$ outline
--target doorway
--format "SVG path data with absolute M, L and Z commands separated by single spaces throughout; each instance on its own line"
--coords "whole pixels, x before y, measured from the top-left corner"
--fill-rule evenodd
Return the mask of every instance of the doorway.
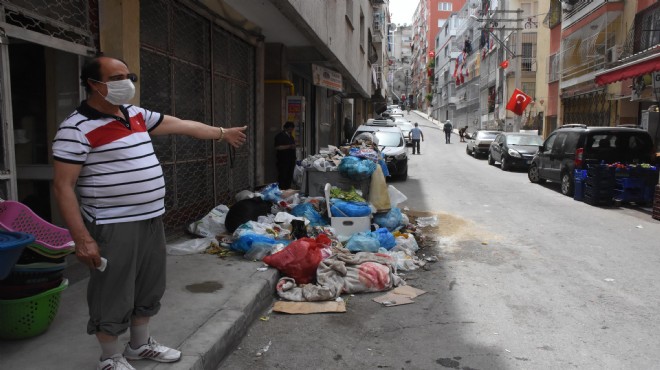
M 80 101 L 81 93 L 79 82 L 79 56 L 77 55 L 16 38 L 8 38 L 8 46 L 5 50 L 8 62 L 3 69 L 3 84 L 10 85 L 10 97 L 4 107 L 3 117 L 11 118 L 13 129 L 5 134 L 13 136 L 13 148 L 6 147 L 11 141 L 3 141 L 3 153 L 13 150 L 13 155 L 6 156 L 13 159 L 15 168 L 16 200 L 26 205 L 45 220 L 59 225 L 63 224 L 52 193 L 53 168 L 51 155 L 52 142 L 60 122 L 75 110 Z

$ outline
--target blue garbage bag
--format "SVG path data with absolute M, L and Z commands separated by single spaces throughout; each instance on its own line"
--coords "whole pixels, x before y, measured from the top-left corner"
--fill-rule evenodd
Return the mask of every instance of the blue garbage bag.
M 396 246 L 396 240 L 391 232 L 387 228 L 382 227 L 370 233 L 378 239 L 380 247 L 389 250 Z
M 373 212 L 369 206 L 366 202 L 362 202 L 346 201 L 341 199 L 335 198 L 331 198 L 331 212 L 334 217 L 361 217 L 368 216 Z
M 297 217 L 303 217 L 309 220 L 311 226 L 320 226 L 327 225 L 328 223 L 314 207 L 311 203 L 302 203 L 297 205 L 291 210 L 291 214 Z
M 280 201 L 282 193 L 277 183 L 273 183 L 266 186 L 266 187 L 261 190 L 262 197 L 264 200 L 276 203 Z
M 376 253 L 380 247 L 380 243 L 378 237 L 371 232 L 361 232 L 353 234 L 346 244 L 347 249 L 352 252 L 369 252 Z
M 273 245 L 277 243 L 275 239 L 265 236 L 251 233 L 247 233 L 242 235 L 237 239 L 230 245 L 230 249 L 244 253 L 249 251 L 254 243 L 265 243 Z
M 395 207 L 390 209 L 387 213 L 381 213 L 375 214 L 372 221 L 380 226 L 386 228 L 390 231 L 393 231 L 403 224 L 402 223 L 403 217 L 400 209 Z
M 353 156 L 345 156 L 340 163 L 338 167 L 340 174 L 350 179 L 358 181 L 364 180 L 369 178 L 376 169 L 376 163 L 370 160 L 365 159 L 361 159 Z

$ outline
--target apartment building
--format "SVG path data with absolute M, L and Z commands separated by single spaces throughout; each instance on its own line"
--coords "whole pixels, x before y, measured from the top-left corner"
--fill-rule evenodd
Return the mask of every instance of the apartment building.
M 411 69 L 410 67 L 412 59 L 412 26 L 409 24 L 390 24 L 389 39 L 389 52 L 390 58 L 388 64 L 389 67 L 388 76 L 389 85 L 391 90 L 390 98 L 390 102 L 394 104 L 401 104 L 406 101 L 408 101 L 411 90 Z

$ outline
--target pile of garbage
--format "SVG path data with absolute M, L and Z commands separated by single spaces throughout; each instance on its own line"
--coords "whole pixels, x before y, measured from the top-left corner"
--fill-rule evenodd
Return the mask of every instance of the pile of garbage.
M 277 285 L 277 294 L 285 300 L 302 302 L 329 301 L 337 299 L 343 294 L 382 291 L 405 285 L 405 281 L 399 276 L 401 271 L 412 271 L 425 265 L 428 261 L 417 257 L 416 253 L 419 249 L 417 228 L 434 224 L 437 220 L 420 219 L 420 225 L 412 224 L 405 212 L 397 206 L 408 198 L 391 185 L 387 186 L 389 211 L 379 212 L 354 189 L 347 191 L 334 187 L 329 187 L 329 197 L 304 197 L 294 190 L 280 190 L 276 184 L 271 184 L 257 192 L 243 191 L 237 195 L 237 201 L 231 208 L 223 205 L 217 207 L 201 220 L 189 225 L 188 232 L 206 238 L 187 243 L 168 245 L 169 254 L 184 254 L 200 252 L 207 249 L 209 242 L 219 241 L 220 248 L 242 254 L 247 260 L 260 261 L 279 270 L 282 276 Z M 348 235 L 341 235 L 331 224 L 331 215 L 353 219 L 367 217 L 370 222 L 365 230 Z
M 400 275 L 400 271 L 413 271 L 429 262 L 416 256 L 422 236 L 417 233 L 418 228 L 398 205 L 408 198 L 385 180 L 387 167 L 374 142 L 364 141 L 340 150 L 336 148 L 303 161 L 304 165 L 324 170 L 338 170 L 342 176 L 354 181 L 370 180 L 368 199 L 356 188 L 342 189 L 326 183 L 324 196 L 302 196 L 297 190 L 281 190 L 276 183 L 270 184 L 256 192 L 242 191 L 236 195 L 236 202 L 230 207 L 221 204 L 201 220 L 189 225 L 188 231 L 202 239 L 168 245 L 168 254 L 197 253 L 206 250 L 210 243 L 221 242 L 212 249 L 214 253 L 225 255 L 227 250 L 244 255 L 247 260 L 260 261 L 279 270 L 282 276 L 277 285 L 277 294 L 285 300 L 301 302 L 333 301 L 340 298 L 340 294 L 383 291 L 406 285 Z M 426 226 L 436 220 L 418 220 Z

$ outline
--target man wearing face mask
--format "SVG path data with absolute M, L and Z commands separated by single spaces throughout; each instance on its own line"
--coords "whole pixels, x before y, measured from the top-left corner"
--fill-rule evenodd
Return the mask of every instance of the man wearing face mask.
M 246 142 L 246 126 L 226 129 L 162 114 L 129 104 L 134 95 L 137 78 L 123 61 L 107 57 L 97 57 L 86 63 L 81 72 L 81 84 L 85 87 L 88 96 L 73 113 L 62 122 L 53 142 L 54 176 L 54 192 L 61 212 L 75 243 L 77 259 L 91 269 L 87 298 L 90 316 L 86 332 L 95 335 L 101 347 L 98 369 L 134 369 L 126 360 L 148 359 L 163 362 L 173 362 L 180 359 L 181 351 L 158 344 L 150 335 L 148 322 L 159 311 L 161 298 L 165 290 L 166 244 L 162 219 L 164 212 L 165 183 L 161 166 L 154 152 L 151 140 L 152 135 L 182 134 L 201 139 L 224 141 L 237 148 Z M 122 351 L 117 337 L 130 328 L 130 340 Z M 101 257 L 107 261 L 107 267 L 103 270 Z M 80 203 L 76 196 L 75 189 L 80 197 Z

